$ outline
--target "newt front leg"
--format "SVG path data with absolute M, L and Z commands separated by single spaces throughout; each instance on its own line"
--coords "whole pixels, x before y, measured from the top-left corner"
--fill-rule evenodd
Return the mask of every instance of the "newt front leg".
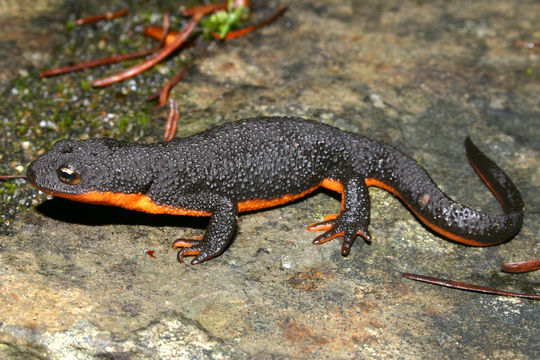
M 178 261 L 183 262 L 184 256 L 197 256 L 190 263 L 197 264 L 211 259 L 221 254 L 228 246 L 231 242 L 236 228 L 237 222 L 238 209 L 237 204 L 225 198 L 215 195 L 211 195 L 206 199 L 211 205 L 211 215 L 209 223 L 205 233 L 202 239 L 179 239 L 172 243 L 172 248 L 181 248 L 177 255 Z

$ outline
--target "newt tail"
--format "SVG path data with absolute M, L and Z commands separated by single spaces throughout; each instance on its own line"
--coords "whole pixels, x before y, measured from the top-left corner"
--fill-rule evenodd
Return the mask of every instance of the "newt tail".
M 473 246 L 488 246 L 495 245 L 510 239 L 520 230 L 523 220 L 523 203 L 521 195 L 509 177 L 491 160 L 476 147 L 468 136 L 465 141 L 466 155 L 474 169 L 503 207 L 504 215 L 493 215 L 477 211 L 456 202 L 450 198 L 437 187 L 424 169 L 413 165 L 414 160 L 401 158 L 400 163 L 393 166 L 383 166 L 381 172 L 370 177 L 365 181 L 368 186 L 373 185 L 387 190 L 402 200 L 417 217 L 427 226 L 442 236 L 457 242 Z M 391 168 L 396 169 L 389 175 L 386 169 Z M 386 158 L 394 159 L 400 156 L 386 156 Z M 403 182 L 404 178 L 416 180 Z M 393 151 L 387 149 L 383 151 Z
M 523 219 L 523 203 L 520 193 L 506 174 L 467 138 L 465 142 L 466 153 L 473 167 L 500 202 L 504 210 L 503 215 L 493 215 L 474 210 L 451 199 L 436 186 L 428 174 L 416 161 L 397 149 L 374 140 L 313 121 L 283 117 L 261 117 L 233 122 L 184 138 L 176 138 L 166 143 L 137 144 L 108 139 L 91 139 L 83 141 L 59 141 L 46 153 L 32 163 L 27 170 L 27 177 L 34 186 L 47 193 L 77 201 L 117 206 L 142 212 L 211 217 L 204 237 L 195 240 L 179 239 L 172 246 L 179 249 L 178 259 L 182 261 L 184 256 L 195 256 L 192 263 L 200 263 L 221 254 L 231 242 L 236 229 L 238 213 L 268 208 L 293 201 L 323 187 L 339 192 L 342 196 L 342 212 L 329 216 L 323 222 L 309 226 L 309 230 L 326 230 L 313 241 L 319 244 L 338 237 L 343 238 L 341 253 L 347 256 L 356 237 L 360 236 L 369 241 L 370 201 L 368 187 L 375 186 L 385 189 L 403 201 L 422 222 L 439 234 L 454 241 L 475 246 L 489 246 L 509 240 L 520 230 Z

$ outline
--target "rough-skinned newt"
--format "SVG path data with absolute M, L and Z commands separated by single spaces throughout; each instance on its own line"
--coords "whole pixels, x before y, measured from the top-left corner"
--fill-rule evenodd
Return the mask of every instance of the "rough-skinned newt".
M 357 235 L 369 240 L 370 202 L 368 187 L 375 186 L 385 189 L 401 199 L 424 224 L 447 239 L 474 246 L 489 246 L 509 240 L 520 230 L 523 219 L 523 203 L 520 193 L 505 173 L 467 138 L 465 142 L 466 153 L 473 167 L 498 199 L 504 210 L 504 215 L 493 215 L 477 211 L 453 201 L 436 186 L 426 171 L 414 160 L 399 150 L 378 141 L 313 121 L 284 117 L 261 117 L 233 122 L 184 138 L 178 138 L 166 143 L 138 144 L 108 139 L 92 139 L 81 141 L 59 141 L 46 153 L 33 162 L 27 170 L 28 180 L 43 192 L 77 201 L 116 206 L 149 213 L 200 216 L 210 216 L 209 224 L 202 239 L 178 239 L 172 246 L 179 249 L 178 258 L 181 262 L 184 256 L 194 256 L 193 264 L 208 260 L 222 253 L 230 243 L 235 231 L 238 213 L 266 208 L 290 202 L 323 187 L 342 194 L 341 212 L 309 227 L 312 231 L 327 230 L 313 241 L 316 245 L 338 237 L 343 237 L 341 253 L 347 256 Z

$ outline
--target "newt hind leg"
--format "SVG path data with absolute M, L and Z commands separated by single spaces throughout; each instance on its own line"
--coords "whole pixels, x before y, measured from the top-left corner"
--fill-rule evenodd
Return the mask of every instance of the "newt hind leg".
M 330 215 L 326 216 L 324 221 L 309 226 L 308 231 L 318 231 L 325 230 L 326 232 L 313 240 L 313 244 L 318 245 L 339 237 L 343 237 L 341 252 L 343 256 L 348 255 L 356 237 L 361 235 L 367 242 L 371 241 L 371 236 L 368 230 L 370 210 L 370 202 L 368 189 L 364 181 L 357 179 L 353 179 L 345 183 L 342 195 L 342 213 L 335 215 Z
M 353 244 L 357 236 L 362 236 L 366 241 L 371 242 L 371 236 L 367 228 L 367 225 L 361 224 L 358 220 L 352 221 L 348 220 L 349 217 L 344 212 L 332 220 L 325 220 L 325 221 L 310 225 L 308 228 L 309 231 L 316 231 L 327 230 L 324 234 L 320 235 L 313 240 L 313 244 L 318 245 L 339 237 L 343 237 L 341 252 L 344 256 L 348 255 Z

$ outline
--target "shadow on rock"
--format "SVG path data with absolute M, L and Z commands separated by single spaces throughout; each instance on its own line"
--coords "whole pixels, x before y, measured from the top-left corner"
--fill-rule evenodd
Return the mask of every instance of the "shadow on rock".
M 170 226 L 200 228 L 206 228 L 209 218 L 203 217 L 163 215 L 150 214 L 122 209 L 117 207 L 97 205 L 81 203 L 55 197 L 55 198 L 45 201 L 36 207 L 37 211 L 43 215 L 59 221 L 78 224 L 87 225 L 125 224 L 132 225 L 163 226 Z

